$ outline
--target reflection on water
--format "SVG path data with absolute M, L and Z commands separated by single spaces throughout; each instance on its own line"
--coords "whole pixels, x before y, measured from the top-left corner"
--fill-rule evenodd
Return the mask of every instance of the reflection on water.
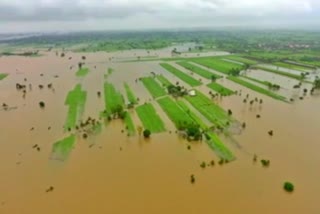
M 320 161 L 318 133 L 320 129 L 319 98 L 307 96 L 305 100 L 289 105 L 249 90 L 225 79 L 219 80 L 220 83 L 234 90 L 241 91 L 241 96 L 237 95 L 216 100 L 224 109 L 231 109 L 235 118 L 241 122 L 246 122 L 247 128 L 239 135 L 234 136 L 235 141 L 229 141 L 227 137 L 220 136 L 235 154 L 238 160 L 222 166 L 217 164 L 218 160 L 213 151 L 204 143 L 188 143 L 174 134 L 174 126 L 152 99 L 150 95 L 139 81 L 134 80 L 151 72 L 161 73 L 174 82 L 179 81 L 169 73 L 164 71 L 156 62 L 120 63 L 109 61 L 110 57 L 124 56 L 128 53 L 133 55 L 135 51 L 119 53 L 87 53 L 87 65 L 91 71 L 86 78 L 75 78 L 76 67 L 83 54 L 77 53 L 67 53 L 65 58 L 56 57 L 54 53 L 35 58 L 5 57 L 0 58 L 0 73 L 6 72 L 10 74 L 6 79 L 0 82 L 0 102 L 16 108 L 10 111 L 0 110 L 0 191 L 0 213 L 18 214 L 23 213 L 76 213 L 80 214 L 95 213 L 279 213 L 316 213 L 319 209 L 317 193 L 320 189 L 319 180 L 320 176 L 319 165 Z M 64 104 L 67 93 L 79 82 L 88 93 L 83 118 L 92 117 L 97 119 L 104 106 L 103 98 L 97 97 L 97 91 L 103 91 L 104 74 L 109 66 L 116 70 L 108 79 L 123 93 L 123 81 L 128 83 L 142 103 L 151 99 L 171 133 L 154 134 L 150 140 L 145 140 L 140 136 L 128 137 L 121 131 L 124 127 L 121 121 L 114 121 L 106 126 L 100 134 L 86 139 L 77 136 L 75 145 L 68 159 L 64 162 L 50 159 L 53 143 L 66 136 L 63 129 L 68 108 Z M 250 76 L 282 85 L 289 90 L 296 83 L 258 71 L 251 71 Z M 32 84 L 32 90 L 28 89 L 25 98 L 15 88 L 15 83 Z M 282 183 L 287 180 L 293 182 L 297 188 L 293 194 L 283 192 Z M 263 104 L 251 106 L 242 102 L 248 93 L 250 98 L 263 98 Z M 260 158 L 271 159 L 270 168 L 263 168 L 259 162 L 252 163 L 254 153 Z M 202 169 L 199 164 L 203 161 L 209 162 L 215 160 L 215 166 Z M 46 88 L 39 90 L 38 85 L 52 83 L 54 90 Z M 195 174 L 195 185 L 190 183 L 190 174 Z M 46 109 L 39 108 L 39 101 L 45 101 Z M 275 131 L 272 138 L 266 133 L 270 130 Z M 40 146 L 40 152 L 31 147 L 36 144 Z M 136 123 L 140 123 L 135 113 L 132 118 Z M 207 94 L 207 88 L 203 86 L 199 90 Z M 52 186 L 54 190 L 45 193 Z M 261 115 L 260 119 L 255 118 L 257 114 Z M 191 150 L 186 149 L 191 144 Z M 69 69 L 72 64 L 74 69 Z

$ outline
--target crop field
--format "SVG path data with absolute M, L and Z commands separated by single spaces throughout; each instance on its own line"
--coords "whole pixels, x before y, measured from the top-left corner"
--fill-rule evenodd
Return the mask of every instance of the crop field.
M 145 105 L 138 106 L 136 109 L 136 111 L 145 129 L 149 129 L 152 133 L 157 133 L 165 131 L 165 126 L 163 122 L 157 113 L 155 109 L 152 105 L 153 104 L 143 104 Z
M 169 64 L 165 63 L 160 63 L 161 67 L 162 67 L 171 73 L 176 76 L 180 79 L 188 84 L 193 87 L 201 85 L 201 82 L 186 74 Z
M 233 154 L 225 145 L 219 138 L 217 135 L 211 132 L 212 133 L 207 133 L 207 135 L 210 139 L 207 140 L 209 147 L 213 149 L 219 157 L 225 160 L 231 161 L 235 159 L 234 155 Z
M 167 94 L 164 88 L 160 86 L 160 84 L 152 77 L 145 77 L 141 79 L 141 80 L 143 84 L 147 89 L 149 91 L 153 98 L 157 98 L 163 96 Z
M 131 104 L 137 104 L 137 99 L 133 92 L 127 83 L 124 83 L 124 86 L 128 100 Z
M 77 78 L 78 77 L 82 77 L 86 76 L 89 72 L 89 69 L 87 68 L 83 68 L 79 69 L 76 73 Z
M 277 63 L 272 63 L 275 65 L 280 67 L 284 67 L 285 68 L 294 70 L 303 72 L 307 72 L 308 70 L 308 68 L 301 66 L 293 64 L 282 62 L 275 62 Z
M 52 151 L 52 158 L 57 159 L 63 160 L 67 158 L 72 150 L 76 140 L 75 135 L 71 135 L 53 144 Z
M 199 125 L 202 130 L 206 130 L 208 129 L 207 125 L 203 122 L 203 120 L 198 117 L 194 112 L 192 112 L 185 102 L 182 100 L 178 100 L 177 103 L 181 109 L 183 109 L 195 122 Z
M 255 82 L 266 86 L 269 87 L 271 84 L 272 86 L 272 83 L 268 81 L 266 81 L 258 80 L 258 79 L 247 76 L 241 76 L 241 77 Z
M 2 80 L 8 76 L 8 74 L 0 73 L 0 80 Z
M 256 60 L 248 59 L 240 56 L 232 55 L 227 55 L 229 56 L 224 56 L 220 58 L 227 59 L 228 59 L 239 62 L 250 65 L 254 65 L 258 63 Z
M 127 111 L 124 119 L 124 122 L 126 126 L 126 129 L 128 133 L 128 135 L 132 136 L 135 135 L 136 131 L 135 126 L 131 117 L 130 113 L 128 112 Z
M 166 78 L 162 75 L 157 75 L 156 77 L 158 81 L 162 84 L 162 86 L 166 87 L 170 85 L 172 85 L 172 83 Z
M 231 90 L 215 82 L 213 82 L 207 85 L 210 89 L 211 89 L 217 92 L 223 96 L 229 96 L 235 93 L 234 92 L 234 91 Z
M 225 127 L 229 126 L 227 124 L 231 122 L 232 122 L 232 120 L 222 108 L 215 104 L 207 97 L 205 95 L 198 91 L 196 91 L 197 96 L 187 96 L 185 97 L 188 102 L 210 121 L 214 124 L 221 127 Z
M 185 61 L 180 61 L 182 62 L 177 62 L 177 64 L 192 72 L 193 72 L 207 79 L 212 79 L 212 77 L 215 77 L 216 79 L 221 78 L 221 76 L 213 73 L 198 66 L 191 64 L 190 63 Z
M 164 97 L 166 98 L 159 99 L 158 102 L 161 107 L 175 125 L 177 129 L 181 129 L 179 128 L 186 126 L 184 125 L 195 123 L 191 117 L 182 109 L 179 106 L 179 105 L 170 98 L 168 97 Z
M 69 92 L 65 101 L 65 105 L 69 106 L 69 108 L 66 121 L 65 124 L 65 130 L 74 128 L 77 122 L 77 120 L 79 120 L 84 110 L 84 106 L 86 101 L 87 96 L 87 92 L 82 90 L 80 84 L 79 84 L 75 86 L 74 90 L 73 90 Z
M 104 87 L 104 91 L 105 107 L 106 113 L 109 114 L 114 113 L 114 112 L 119 106 L 123 107 L 124 105 L 124 101 L 123 97 L 120 92 L 119 93 L 111 83 L 105 82 Z
M 298 80 L 300 80 L 298 81 L 302 80 L 302 77 L 299 75 L 294 74 L 287 72 L 279 71 L 275 69 L 268 68 L 261 66 L 255 66 L 255 68 L 259 69 L 272 73 L 287 77 Z
M 192 61 L 196 63 L 212 69 L 222 73 L 225 74 L 229 74 L 232 69 L 243 69 L 243 66 L 235 63 L 229 62 L 224 61 L 218 58 L 214 58 L 210 57 L 212 58 L 205 58 L 193 59 Z
M 287 100 L 286 98 L 273 92 L 250 83 L 237 77 L 231 76 L 229 76 L 228 79 L 238 84 L 248 88 L 252 90 L 260 93 L 273 98 L 279 100 L 286 102 Z

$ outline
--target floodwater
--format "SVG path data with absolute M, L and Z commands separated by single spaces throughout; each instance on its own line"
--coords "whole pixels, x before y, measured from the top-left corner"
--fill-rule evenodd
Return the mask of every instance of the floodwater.
M 137 78 L 154 73 L 161 73 L 174 82 L 179 81 L 160 67 L 157 62 L 120 63 L 108 59 L 113 58 L 113 53 L 98 53 L 82 54 L 68 52 L 64 58 L 58 57 L 53 53 L 45 53 L 42 57 L 30 58 L 10 56 L 0 58 L 0 73 L 10 73 L 8 77 L 0 82 L 0 102 L 8 104 L 12 109 L 8 111 L 0 110 L 0 214 L 69 213 L 85 214 L 90 213 L 183 213 L 187 214 L 204 213 L 252 213 L 269 214 L 274 213 L 315 214 L 319 213 L 320 169 L 319 141 L 320 119 L 320 96 L 308 96 L 303 100 L 290 105 L 264 96 L 224 79 L 218 81 L 231 89 L 241 91 L 241 96 L 237 95 L 216 100 L 223 108 L 232 110 L 235 118 L 241 122 L 246 122 L 247 128 L 239 135 L 233 136 L 232 140 L 223 136 L 224 141 L 237 157 L 235 161 L 221 166 L 217 164 L 218 158 L 205 143 L 188 143 L 175 134 L 173 125 L 140 82 L 134 82 Z M 168 132 L 153 135 L 149 141 L 139 137 L 128 137 L 120 131 L 125 127 L 120 121 L 114 121 L 107 125 L 99 135 L 92 136 L 85 140 L 78 138 L 75 147 L 65 162 L 50 159 L 51 151 L 53 143 L 66 136 L 62 129 L 68 111 L 64 103 L 66 95 L 77 83 L 81 83 L 88 94 L 84 117 L 90 116 L 97 118 L 104 106 L 103 99 L 97 97 L 97 91 L 103 91 L 104 74 L 109 66 L 116 70 L 108 79 L 123 93 L 123 80 L 128 83 L 142 103 L 152 101 L 166 125 Z M 92 70 L 87 77 L 77 79 L 74 73 L 82 55 L 86 55 L 87 66 Z M 242 102 L 247 93 L 252 98 L 262 98 L 264 103 L 251 106 Z M 14 88 L 17 82 L 33 86 L 30 92 L 27 86 L 26 98 Z M 269 159 L 271 163 L 270 167 L 264 169 L 259 162 L 253 163 L 254 153 L 260 158 Z M 285 181 L 291 181 L 296 186 L 293 194 L 285 193 L 282 186 Z M 216 165 L 205 169 L 200 168 L 200 162 L 215 160 Z M 53 83 L 54 90 L 46 88 L 40 90 L 37 85 Z M 190 183 L 190 174 L 195 174 L 196 181 L 194 185 Z M 41 110 L 38 104 L 42 100 L 46 102 L 46 108 Z M 31 148 L 34 144 L 41 146 L 41 152 Z M 208 89 L 201 85 L 200 90 L 208 95 Z M 126 57 L 126 52 L 114 54 L 118 57 Z M 272 138 L 266 133 L 270 130 L 275 131 Z M 53 192 L 45 193 L 50 186 L 54 187 Z M 134 121 L 139 124 L 138 118 L 134 114 Z M 191 150 L 187 150 L 187 145 L 191 145 Z M 257 114 L 261 115 L 260 119 L 255 118 Z

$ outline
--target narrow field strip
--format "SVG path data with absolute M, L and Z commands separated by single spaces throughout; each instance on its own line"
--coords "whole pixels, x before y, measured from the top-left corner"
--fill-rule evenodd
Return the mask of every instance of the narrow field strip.
M 163 122 L 157 113 L 155 109 L 152 105 L 153 104 L 143 104 L 145 105 L 138 106 L 136 109 L 138 116 L 142 123 L 144 128 L 147 129 L 149 129 L 152 133 L 156 133 L 163 132 L 166 130 Z
M 124 83 L 124 86 L 128 100 L 131 104 L 137 104 L 137 99 L 133 92 L 127 83 Z
M 222 95 L 223 96 L 229 96 L 234 94 L 235 92 L 215 82 L 213 82 L 209 84 L 206 86 L 213 90 Z
M 182 62 L 177 62 L 177 64 L 192 72 L 193 72 L 207 79 L 213 79 L 213 76 L 216 79 L 221 78 L 221 76 L 213 73 L 198 66 L 197 66 L 185 61 L 180 61 Z
M 160 86 L 160 84 L 152 77 L 145 77 L 141 79 L 141 80 L 143 84 L 150 93 L 151 94 L 153 98 L 157 98 L 163 96 L 167 94 L 164 88 Z

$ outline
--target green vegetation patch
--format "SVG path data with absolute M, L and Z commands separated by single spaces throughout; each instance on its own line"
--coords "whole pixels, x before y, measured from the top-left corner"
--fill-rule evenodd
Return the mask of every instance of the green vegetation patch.
M 231 161 L 235 159 L 234 155 L 232 153 L 219 138 L 216 134 L 212 133 L 208 133 L 206 134 L 207 140 L 207 144 L 208 142 L 209 147 L 213 149 L 219 157 L 225 160 Z
M 196 90 L 196 96 L 187 96 L 185 97 L 187 101 L 212 123 L 220 127 L 227 127 L 230 122 L 232 122 L 232 118 L 230 118 L 226 112 L 220 107 L 212 102 L 210 99 L 200 92 Z
M 269 87 L 271 84 L 272 86 L 272 83 L 268 81 L 264 81 L 260 80 L 247 76 L 240 76 L 244 78 L 258 83 Z
M 105 108 L 107 116 L 108 115 L 115 113 L 121 106 L 122 109 L 124 105 L 124 101 L 123 97 L 120 92 L 119 93 L 111 83 L 105 82 L 104 87 L 104 88 Z
M 262 88 L 258 86 L 248 82 L 237 77 L 231 76 L 228 77 L 228 79 L 234 82 L 250 89 L 265 95 L 273 98 L 279 100 L 287 102 L 286 98 L 280 95 L 274 93 L 266 89 Z
M 249 59 L 234 55 L 230 55 L 222 57 L 225 59 L 229 59 L 235 61 L 245 64 L 250 65 L 254 65 L 258 63 L 256 60 Z
M 295 79 L 300 81 L 301 79 L 302 81 L 302 76 L 300 75 L 294 74 L 287 72 L 279 71 L 274 69 L 268 68 L 261 66 L 255 66 L 255 68 L 259 69 L 272 73 L 287 77 Z
M 126 126 L 126 129 L 128 133 L 130 136 L 135 135 L 136 131 L 135 126 L 131 117 L 130 113 L 128 112 L 125 113 L 124 122 Z
M 294 70 L 304 72 L 308 72 L 309 69 L 303 66 L 302 66 L 295 64 L 288 63 L 282 62 L 277 62 L 273 64 L 280 67 L 284 67 L 285 68 Z
M 82 90 L 81 85 L 79 84 L 75 86 L 74 90 L 73 90 L 69 92 L 65 101 L 65 105 L 67 105 L 70 107 L 69 108 L 66 121 L 65 124 L 65 129 L 70 129 L 74 128 L 77 122 L 77 120 L 79 120 L 84 110 L 84 108 L 87 96 L 87 92 Z
M 160 74 L 161 75 L 157 75 L 156 77 L 159 82 L 165 87 L 170 86 L 168 85 L 172 85 L 172 83 L 166 78 L 162 75 Z
M 136 111 L 139 117 L 143 124 L 144 128 L 149 130 L 153 133 L 157 133 L 165 131 L 165 127 L 163 122 L 152 105 L 153 104 L 145 104 L 136 108 Z
M 179 105 L 170 98 L 168 97 L 164 97 L 166 98 L 159 99 L 158 102 L 161 107 L 175 125 L 177 129 L 181 130 L 185 128 L 188 124 L 190 124 L 194 123 L 193 119 L 181 108 L 180 109 Z
M 161 66 L 168 71 L 179 78 L 180 79 L 188 84 L 193 87 L 201 85 L 201 82 L 186 74 L 169 64 L 165 63 L 160 63 Z
M 83 68 L 79 69 L 76 73 L 77 78 L 78 77 L 82 77 L 86 76 L 89 72 L 89 69 L 87 68 Z
M 181 109 L 183 109 L 189 116 L 190 117 L 199 125 L 202 130 L 206 130 L 208 128 L 206 124 L 193 112 L 190 109 L 187 105 L 183 100 L 178 100 L 177 103 Z
M 153 98 L 157 98 L 163 96 L 167 94 L 164 88 L 160 86 L 160 84 L 152 77 L 144 77 L 146 78 L 142 78 L 141 80 L 152 96 Z
M 2 80 L 8 76 L 8 74 L 2 73 L 0 73 L 0 80 Z
M 236 63 L 228 62 L 218 58 L 214 58 L 210 57 L 212 58 L 205 58 L 193 59 L 192 61 L 196 63 L 215 70 L 222 73 L 226 74 L 230 74 L 231 70 L 233 69 L 240 70 L 244 68 L 245 67 L 241 65 Z
M 207 85 L 210 89 L 211 89 L 217 92 L 223 96 L 229 96 L 235 93 L 234 92 L 234 91 L 231 90 L 215 82 L 213 82 Z
M 53 144 L 52 151 L 52 155 L 54 159 L 58 159 L 62 160 L 66 159 L 69 155 L 71 151 L 72 150 L 75 143 L 75 135 L 70 135 L 70 136 L 63 139 Z
M 182 62 L 178 62 L 176 63 L 188 70 L 190 70 L 190 71 L 195 73 L 207 79 L 212 79 L 214 77 L 216 79 L 221 78 L 221 76 L 213 73 L 198 66 L 196 66 L 192 64 L 185 61 L 180 61 Z
M 124 83 L 124 87 L 127 95 L 128 101 L 132 104 L 137 104 L 137 99 L 133 92 L 127 83 Z

